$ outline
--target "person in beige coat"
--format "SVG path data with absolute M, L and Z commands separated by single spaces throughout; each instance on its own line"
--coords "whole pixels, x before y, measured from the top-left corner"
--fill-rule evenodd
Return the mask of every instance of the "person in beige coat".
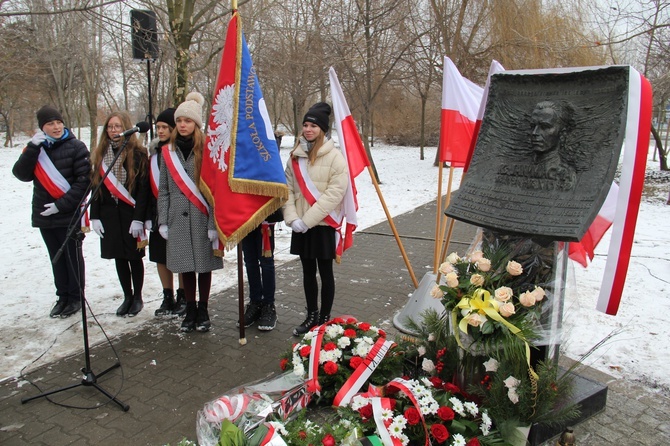
M 336 256 L 336 219 L 330 218 L 341 212 L 343 200 L 348 183 L 348 171 L 346 161 L 340 150 L 336 148 L 332 140 L 327 137 L 331 108 L 328 104 L 320 102 L 312 106 L 304 116 L 302 133 L 288 160 L 285 172 L 289 191 L 289 198 L 283 208 L 284 220 L 293 230 L 292 234 L 290 252 L 300 256 L 303 269 L 303 284 L 306 298 L 307 314 L 305 320 L 292 331 L 297 336 L 304 334 L 313 327 L 329 320 L 334 300 L 335 288 L 333 269 L 333 261 Z M 319 310 L 317 270 L 321 280 L 321 310 Z

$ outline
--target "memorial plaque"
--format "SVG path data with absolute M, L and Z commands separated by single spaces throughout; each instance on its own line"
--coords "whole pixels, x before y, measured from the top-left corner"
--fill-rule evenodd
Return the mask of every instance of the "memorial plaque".
M 629 67 L 613 67 L 560 70 L 526 70 L 522 72 L 507 71 L 492 76 L 488 100 L 476 146 L 468 172 L 445 213 L 458 220 L 504 232 L 547 240 L 564 241 L 579 241 L 595 218 L 606 197 L 616 172 L 625 133 L 629 76 Z

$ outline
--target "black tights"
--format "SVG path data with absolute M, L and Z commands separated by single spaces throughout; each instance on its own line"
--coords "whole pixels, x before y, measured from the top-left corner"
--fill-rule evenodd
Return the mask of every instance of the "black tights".
M 333 306 L 335 291 L 335 283 L 333 269 L 333 259 L 309 259 L 301 256 L 300 258 L 303 268 L 303 284 L 305 293 L 308 312 L 313 312 L 318 310 L 318 293 L 317 270 L 321 279 L 322 288 L 321 293 L 321 314 L 325 315 L 329 315 Z
M 182 278 L 185 297 L 187 302 L 196 302 L 196 272 L 187 272 L 182 274 Z M 197 273 L 197 286 L 199 293 L 199 301 L 204 303 L 208 302 L 211 285 L 211 272 Z
M 141 296 L 144 279 L 144 266 L 142 258 L 133 260 L 121 259 L 115 259 L 117 274 L 125 297 L 126 296 Z

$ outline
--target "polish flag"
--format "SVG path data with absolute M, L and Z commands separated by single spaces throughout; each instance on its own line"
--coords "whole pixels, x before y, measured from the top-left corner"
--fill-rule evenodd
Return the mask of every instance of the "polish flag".
M 475 130 L 475 124 L 479 107 L 482 99 L 483 89 L 462 76 L 450 58 L 444 57 L 444 66 L 440 136 L 439 147 L 439 158 L 441 162 L 448 162 L 454 167 L 465 167 L 468 157 L 468 153 Z
M 353 233 L 358 225 L 356 213 L 358 209 L 357 194 L 355 179 L 370 163 L 366 152 L 347 103 L 334 68 L 330 67 L 329 76 L 334 115 L 335 115 L 334 125 L 339 137 L 339 145 L 348 165 L 349 175 L 349 181 L 343 202 L 343 209 L 345 222 L 345 230 L 342 236 L 341 251 L 338 245 L 338 256 L 353 245 Z
M 464 168 L 464 173 L 467 172 L 476 144 L 479 131 L 483 118 L 488 97 L 491 77 L 495 74 L 505 71 L 504 67 L 496 60 L 492 60 L 486 82 L 483 90 L 481 99 L 476 117 L 475 127 L 467 155 L 466 162 Z

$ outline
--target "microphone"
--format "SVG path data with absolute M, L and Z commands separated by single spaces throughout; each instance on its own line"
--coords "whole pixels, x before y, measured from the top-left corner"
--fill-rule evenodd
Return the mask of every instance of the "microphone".
M 133 134 L 137 132 L 144 133 L 145 133 L 150 130 L 150 124 L 144 121 L 136 123 L 135 127 L 129 129 L 115 136 L 119 137 L 126 137 Z

